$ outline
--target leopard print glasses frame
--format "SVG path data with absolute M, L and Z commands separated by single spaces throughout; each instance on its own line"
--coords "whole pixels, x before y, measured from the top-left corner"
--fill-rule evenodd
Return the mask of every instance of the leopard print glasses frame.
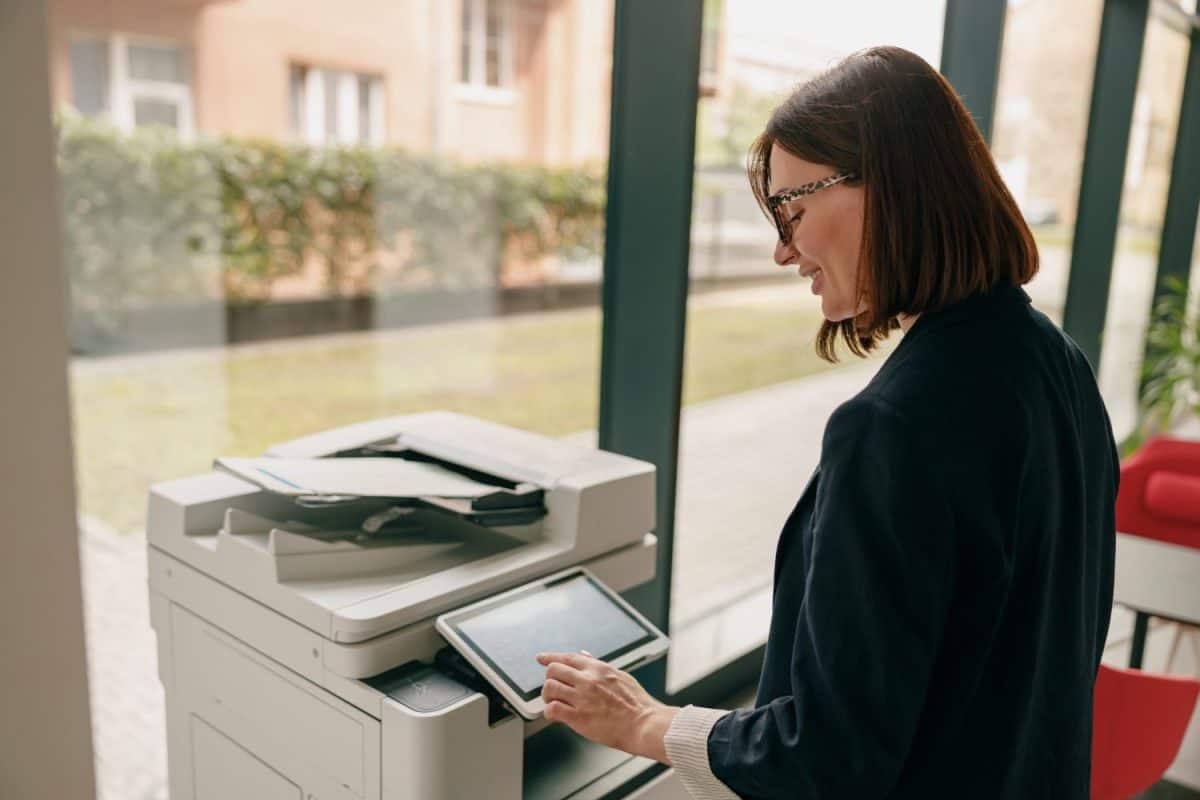
M 767 203 L 778 232 L 780 243 L 785 245 L 789 243 L 791 236 L 791 226 L 781 215 L 780 208 L 785 204 L 791 201 L 814 193 L 820 190 L 850 180 L 854 180 L 857 176 L 853 173 L 847 172 L 838 174 L 791 189 L 784 190 L 767 198 Z

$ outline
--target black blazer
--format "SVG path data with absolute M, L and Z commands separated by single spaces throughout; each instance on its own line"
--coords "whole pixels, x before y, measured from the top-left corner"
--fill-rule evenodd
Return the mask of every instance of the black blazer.
M 1110 425 L 1091 368 L 1077 346 L 1030 303 L 1024 290 L 1008 286 L 918 319 L 866 388 L 832 414 L 825 432 L 819 466 L 784 527 L 777 550 L 772 621 L 755 709 L 730 713 L 717 722 L 707 742 L 712 772 L 741 797 L 752 798 L 1088 798 L 1093 685 L 1108 627 L 1112 596 L 1115 500 L 1119 465 Z

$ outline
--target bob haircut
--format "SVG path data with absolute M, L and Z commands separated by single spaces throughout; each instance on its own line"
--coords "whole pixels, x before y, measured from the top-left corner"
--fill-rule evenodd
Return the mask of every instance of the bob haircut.
M 824 322 L 815 341 L 818 354 L 827 361 L 837 361 L 836 346 L 839 335 L 853 354 L 864 357 L 898 325 L 897 317 L 939 310 L 1003 285 L 1025 285 L 1038 271 L 1038 255 L 1032 234 L 1000 176 L 981 133 L 949 83 L 918 55 L 898 47 L 876 47 L 852 54 L 822 74 L 799 86 L 774 112 L 765 129 L 750 148 L 747 169 L 758 205 L 770 216 L 770 154 L 775 145 L 804 160 L 856 176 L 849 184 L 865 188 L 863 234 L 857 288 L 864 311 L 848 321 Z

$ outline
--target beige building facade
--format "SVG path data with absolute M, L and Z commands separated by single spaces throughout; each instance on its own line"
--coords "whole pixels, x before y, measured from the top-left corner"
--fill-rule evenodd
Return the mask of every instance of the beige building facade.
M 607 155 L 613 9 L 612 0 L 356 0 L 351 6 L 330 0 L 53 0 L 51 7 L 51 58 L 54 104 L 108 117 L 124 128 L 154 122 L 176 128 L 183 136 L 228 135 L 297 142 L 390 145 L 462 159 L 563 165 L 601 162 Z

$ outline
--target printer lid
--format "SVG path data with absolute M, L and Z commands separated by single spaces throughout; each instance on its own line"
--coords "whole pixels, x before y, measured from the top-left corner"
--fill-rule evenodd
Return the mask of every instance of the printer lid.
M 227 460 L 217 472 L 153 485 L 147 527 L 150 544 L 339 643 L 362 642 L 548 572 L 618 551 L 641 552 L 646 531 L 653 525 L 654 468 L 644 462 L 445 411 L 373 420 L 320 433 L 275 446 L 265 459 Z M 320 486 L 326 492 L 352 491 L 342 502 L 301 503 L 316 477 L 333 479 L 360 460 L 383 471 L 398 470 L 414 481 L 438 481 L 439 492 L 418 495 L 413 482 L 397 496 L 369 496 L 361 484 Z M 266 490 L 266 474 L 250 482 L 228 468 L 262 468 L 295 484 L 287 492 Z M 328 476 L 277 471 L 296 459 L 305 470 L 332 470 Z
M 517 484 L 529 483 L 551 490 L 565 476 L 602 468 L 620 457 L 613 454 L 529 433 L 500 424 L 451 412 L 437 411 L 374 420 L 296 439 L 270 448 L 265 455 L 276 458 L 314 458 L 378 452 L 377 448 L 364 449 L 364 445 L 384 446 L 392 452 L 408 449 L 445 463 L 463 467 Z

